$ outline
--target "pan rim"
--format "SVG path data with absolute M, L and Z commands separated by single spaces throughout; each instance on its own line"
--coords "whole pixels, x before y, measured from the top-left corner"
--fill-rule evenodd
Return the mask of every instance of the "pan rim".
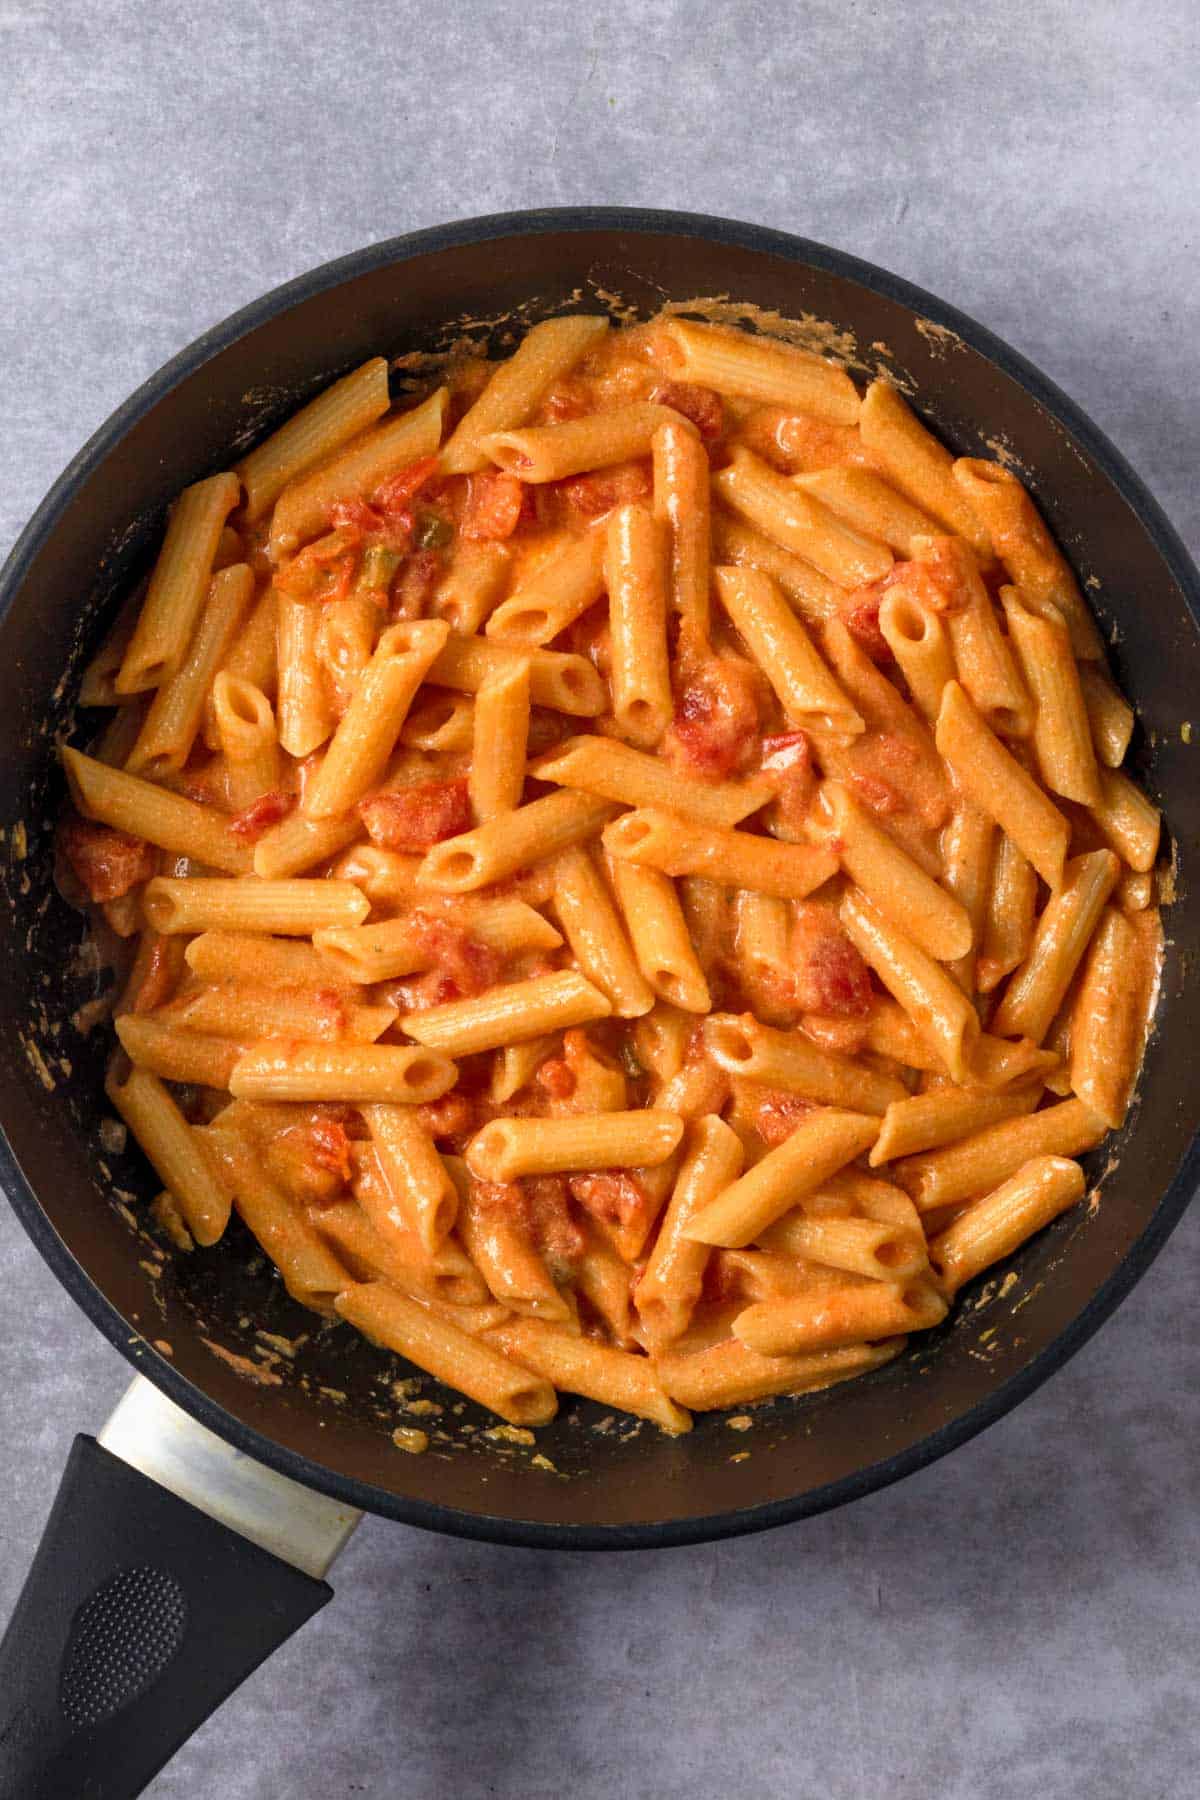
M 476 1512 L 402 1496 L 336 1472 L 246 1425 L 159 1356 L 97 1286 L 58 1235 L 0 1131 L 0 1183 L 22 1227 L 67 1292 L 128 1362 L 198 1422 L 262 1463 L 342 1503 L 417 1527 L 465 1538 L 532 1548 L 622 1550 L 681 1546 L 767 1530 L 864 1497 L 924 1468 L 997 1422 L 1062 1367 L 1083 1346 L 1144 1275 L 1185 1212 L 1200 1175 L 1200 1131 L 1195 1136 L 1142 1233 L 1081 1311 L 1026 1367 L 964 1413 L 906 1448 L 828 1484 L 788 1498 L 706 1515 L 612 1526 L 553 1524 Z M 301 303 L 356 277 L 433 252 L 494 241 L 567 232 L 626 232 L 643 237 L 690 236 L 716 244 L 766 253 L 849 280 L 950 331 L 1028 392 L 1079 444 L 1134 511 L 1200 627 L 1200 574 L 1163 509 L 1119 450 L 1085 412 L 1023 355 L 956 307 L 886 269 L 821 243 L 761 225 L 693 212 L 617 207 L 567 207 L 492 214 L 462 219 L 387 239 L 322 264 L 276 287 L 215 325 L 159 368 L 100 425 L 48 490 L 0 570 L 0 624 L 33 562 L 77 490 L 135 425 L 180 383 L 245 335 Z

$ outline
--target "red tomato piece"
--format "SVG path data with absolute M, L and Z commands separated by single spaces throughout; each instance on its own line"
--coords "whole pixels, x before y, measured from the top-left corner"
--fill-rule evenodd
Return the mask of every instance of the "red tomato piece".
M 121 898 L 137 885 L 153 877 L 157 869 L 157 854 L 153 846 L 137 837 L 76 817 L 68 820 L 61 831 L 61 848 L 91 902 L 98 904 Z
M 877 583 L 857 589 L 846 597 L 839 609 L 844 624 L 850 634 L 875 664 L 883 665 L 894 661 L 893 653 L 880 628 L 879 613 L 886 583 Z
M 807 926 L 802 914 L 793 941 L 797 1003 L 803 1012 L 864 1017 L 872 1009 L 873 997 L 869 971 L 859 952 L 832 919 L 815 927 Z
M 795 731 L 763 737 L 761 763 L 762 772 L 772 774 L 777 784 L 777 806 L 783 823 L 791 828 L 798 829 L 810 811 L 817 787 L 817 774 L 814 762 L 811 741 L 804 731 Z
M 435 549 L 419 549 L 408 556 L 392 583 L 389 608 L 391 619 L 417 619 L 422 617 L 441 579 L 443 568 L 442 556 Z
M 330 520 L 334 527 L 349 527 L 364 537 L 382 532 L 386 524 L 383 515 L 362 498 L 353 497 L 348 499 L 336 501 L 330 509 Z
M 722 657 L 703 662 L 678 695 L 671 735 L 685 763 L 710 777 L 723 778 L 745 764 L 753 750 L 759 724 L 758 698 L 762 679 L 752 667 L 739 659 Z
M 521 519 L 526 489 L 513 475 L 493 470 L 470 475 L 467 481 L 467 494 L 460 529 L 465 537 L 480 540 L 504 540 L 511 536 Z
M 401 512 L 407 512 L 408 504 L 434 474 L 438 460 L 436 456 L 428 456 L 406 465 L 379 485 L 372 496 L 373 505 L 387 518 Z
M 597 519 L 620 505 L 632 503 L 646 498 L 652 493 L 653 483 L 649 459 L 639 459 L 564 480 L 556 486 L 570 510 L 582 518 Z
M 476 1124 L 475 1107 L 468 1096 L 458 1091 L 452 1091 L 433 1101 L 420 1104 L 414 1109 L 417 1118 L 434 1139 L 462 1137 L 473 1133 Z
M 585 1211 L 600 1220 L 611 1223 L 626 1224 L 640 1213 L 648 1203 L 647 1193 L 636 1177 L 626 1171 L 604 1171 L 596 1173 L 572 1176 L 569 1180 L 570 1195 Z
M 426 850 L 434 844 L 470 829 L 472 816 L 465 777 L 451 780 L 420 783 L 381 793 L 360 803 L 359 812 L 372 843 L 385 848 L 413 853 Z
M 349 1137 L 343 1124 L 327 1118 L 319 1118 L 314 1120 L 310 1128 L 312 1148 L 312 1159 L 316 1166 L 333 1174 L 344 1184 L 348 1184 L 352 1176 L 352 1168 Z
M 147 965 L 132 1004 L 132 1010 L 138 1014 L 149 1012 L 164 1004 L 174 989 L 178 968 L 172 956 L 168 939 L 154 932 Z
M 255 842 L 270 827 L 277 823 L 291 811 L 294 804 L 294 797 L 274 791 L 262 795 L 230 820 L 228 828 L 232 835 L 245 842 Z
M 566 1060 L 560 1056 L 548 1060 L 541 1065 L 536 1074 L 536 1082 L 552 1099 L 561 1100 L 571 1099 L 577 1086 L 576 1076 Z
M 712 389 L 693 383 L 668 381 L 655 386 L 649 397 L 651 401 L 671 408 L 682 415 L 695 425 L 702 439 L 708 442 L 721 437 L 724 427 L 724 409 L 720 396 Z
M 758 1133 L 769 1146 L 775 1146 L 789 1137 L 801 1119 L 813 1109 L 811 1103 L 794 1094 L 776 1088 L 766 1088 L 759 1094 L 754 1107 L 754 1125 Z
M 565 1276 L 587 1247 L 584 1233 L 571 1215 L 566 1181 L 560 1176 L 526 1177 L 520 1184 L 524 1192 L 524 1202 L 534 1237 L 556 1280 Z

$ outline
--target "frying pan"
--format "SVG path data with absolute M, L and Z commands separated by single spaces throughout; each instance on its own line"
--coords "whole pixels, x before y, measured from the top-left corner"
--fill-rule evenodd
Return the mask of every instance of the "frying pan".
M 45 1539 L 0 1654 L 0 1794 L 111 1799 L 134 1794 L 234 1685 L 331 1595 L 322 1575 L 362 1509 L 434 1530 L 514 1544 L 567 1548 L 661 1547 L 762 1529 L 856 1499 L 934 1460 L 1005 1414 L 1076 1351 L 1144 1272 L 1182 1213 L 1200 1172 L 1192 1051 L 1200 1031 L 1200 986 L 1183 978 L 1200 905 L 1186 878 L 1200 820 L 1200 788 L 1184 733 L 1200 680 L 1200 580 L 1156 502 L 1096 427 L 1024 359 L 957 311 L 886 272 L 819 245 L 745 224 L 679 213 L 575 208 L 474 219 L 392 240 L 325 266 L 258 301 L 187 348 L 112 416 L 54 485 L 0 577 L 0 731 L 5 927 L 1 935 L 0 1178 L 21 1222 L 67 1290 L 140 1375 L 99 1441 L 77 1438 Z M 250 1240 L 238 1235 L 207 1255 L 170 1256 L 147 1225 L 150 1177 L 135 1155 L 108 1155 L 100 1137 L 105 1032 L 82 1036 L 69 1021 L 104 980 L 79 957 L 80 921 L 53 894 L 50 849 L 63 789 L 53 753 L 56 737 L 78 730 L 72 704 L 80 668 L 119 599 L 150 561 L 169 501 L 369 354 L 435 350 L 465 332 L 505 349 L 528 323 L 569 306 L 646 316 L 666 301 L 720 295 L 839 328 L 838 347 L 858 373 L 889 372 L 957 453 L 1006 456 L 1024 473 L 1089 592 L 1111 646 L 1116 675 L 1140 708 L 1136 771 L 1166 810 L 1179 866 L 1158 1015 L 1136 1106 L 1120 1139 L 1091 1159 L 1100 1201 L 1070 1213 L 965 1295 L 951 1320 L 884 1368 L 843 1388 L 762 1408 L 734 1447 L 720 1416 L 673 1441 L 577 1402 L 538 1435 L 537 1452 L 486 1433 L 493 1420 L 428 1381 L 430 1451 L 405 1456 L 389 1437 L 400 1417 L 390 1383 L 414 1372 L 343 1328 L 322 1328 L 292 1304 Z

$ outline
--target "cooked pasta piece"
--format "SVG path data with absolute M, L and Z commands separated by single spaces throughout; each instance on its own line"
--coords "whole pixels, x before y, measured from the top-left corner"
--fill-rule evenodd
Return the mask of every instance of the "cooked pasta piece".
M 608 1016 L 612 1007 L 600 991 L 576 972 L 564 971 L 492 988 L 478 997 L 448 1002 L 403 1016 L 399 1024 L 417 1042 L 455 1057 L 476 1053 Z
M 994 547 L 1012 582 L 1036 611 L 1048 602 L 1067 622 L 1075 655 L 1084 660 L 1103 662 L 1103 642 L 1073 576 L 1024 487 L 1012 470 L 997 462 L 962 457 L 953 464 L 953 480 Z
M 553 544 L 534 569 L 522 574 L 512 594 L 492 611 L 484 629 L 488 638 L 520 646 L 537 647 L 548 645 L 599 599 L 604 590 L 605 531 L 597 528 L 579 537 L 569 536 Z
M 472 1172 L 485 1181 L 509 1182 L 524 1176 L 599 1169 L 651 1167 L 666 1160 L 678 1145 L 683 1131 L 683 1120 L 676 1114 L 654 1109 L 558 1119 L 497 1118 L 478 1131 L 467 1148 L 466 1159 Z
M 859 413 L 859 396 L 849 376 L 834 362 L 776 340 L 710 324 L 674 319 L 665 328 L 674 352 L 674 364 L 682 376 L 722 392 L 766 403 L 777 403 L 838 425 L 854 425 Z
M 580 972 L 604 994 L 617 1018 L 636 1018 L 650 1011 L 656 995 L 639 966 L 621 919 L 601 875 L 587 850 L 577 847 L 563 852 L 555 862 L 554 906 Z
M 218 544 L 225 521 L 240 497 L 240 484 L 232 473 L 209 477 L 185 490 L 172 511 L 164 540 L 135 627 L 113 684 L 117 695 L 129 695 L 157 686 L 183 662 L 209 586 Z
M 724 504 L 787 551 L 809 563 L 840 588 L 851 589 L 883 578 L 893 564 L 892 552 L 885 545 L 861 535 L 815 497 L 803 491 L 744 448 L 738 448 L 727 466 L 714 480 Z
M 241 515 L 249 525 L 264 517 L 289 482 L 342 447 L 386 413 L 389 402 L 387 360 L 376 356 L 326 389 L 235 465 L 246 496 Z
M 1141 1057 L 1161 954 L 1161 940 L 1154 914 L 1140 913 L 1133 918 L 1110 906 L 1104 913 L 1092 940 L 1070 1016 L 1070 1086 L 1074 1092 L 1111 1130 L 1123 1125 Z
M 427 1307 L 379 1282 L 346 1285 L 336 1298 L 336 1312 L 363 1333 L 384 1345 L 518 1427 L 548 1423 L 558 1409 L 552 1384 L 483 1341 L 478 1341 Z
M 787 1138 L 689 1220 L 683 1228 L 684 1235 L 700 1243 L 738 1247 L 750 1243 L 804 1195 L 817 1190 L 833 1174 L 871 1146 L 879 1132 L 878 1117 L 833 1109 L 821 1109 L 802 1119 Z
M 928 431 L 891 384 L 879 378 L 868 386 L 860 411 L 859 425 L 862 444 L 887 477 L 908 497 L 948 529 L 967 541 L 980 556 L 990 559 L 992 548 L 990 533 L 954 480 L 954 457 Z
M 681 817 L 652 808 L 642 808 L 623 815 L 603 832 L 603 843 L 612 856 L 657 869 L 670 876 L 703 876 L 721 885 L 744 888 L 789 899 L 803 899 L 836 873 L 838 859 L 826 847 L 785 843 L 744 832 L 697 825 Z
M 769 783 L 761 780 L 696 782 L 680 774 L 660 759 L 621 742 L 593 735 L 568 739 L 555 751 L 537 762 L 534 771 L 538 780 L 576 789 L 628 806 L 657 808 L 717 826 L 732 827 L 766 804 L 774 793 Z
M 1094 1146 L 1104 1136 L 1105 1124 L 1078 1099 L 1065 1100 L 1028 1115 L 1004 1120 L 948 1146 L 899 1161 L 891 1172 L 909 1191 L 922 1214 L 969 1200 L 1004 1181 L 1035 1156 L 1072 1157 Z
M 716 586 L 725 610 L 772 685 L 792 725 L 853 737 L 865 730 L 865 723 L 836 683 L 795 613 L 789 608 L 768 576 L 751 569 L 719 568 L 715 571 Z
M 1069 822 L 989 729 L 960 684 L 951 681 L 945 690 L 937 723 L 936 743 L 967 797 L 997 823 L 1052 889 L 1060 885 L 1070 834 Z
M 499 1346 L 509 1358 L 562 1391 L 577 1393 L 656 1423 L 669 1436 L 681 1435 L 692 1428 L 689 1413 L 671 1401 L 660 1384 L 649 1359 L 568 1332 L 542 1320 L 522 1318 L 497 1327 L 488 1334 L 488 1341 Z
M 134 1066 L 123 1079 L 110 1071 L 105 1091 L 178 1206 L 189 1231 L 198 1245 L 209 1246 L 222 1237 L 232 1208 L 232 1195 L 206 1142 L 185 1119 L 160 1078 L 147 1069 Z
M 1078 1163 L 1057 1155 L 1031 1157 L 1013 1176 L 960 1213 L 930 1244 L 930 1261 L 948 1297 L 984 1270 L 1014 1252 L 1021 1244 L 1084 1196 L 1085 1178 Z
M 370 907 L 358 888 L 347 882 L 295 880 L 262 881 L 257 879 L 190 878 L 180 879 L 157 877 L 147 887 L 144 902 L 147 920 L 158 930 L 165 933 L 213 931 L 274 933 L 283 936 L 309 937 L 315 929 L 325 926 L 362 924 Z
M 465 414 L 445 446 L 440 461 L 447 474 L 466 474 L 486 468 L 489 457 L 480 445 L 488 434 L 521 426 L 536 409 L 550 386 L 608 331 L 608 320 L 600 315 L 570 315 L 537 323 L 526 333 L 515 354 L 497 366 L 480 396 Z
M 290 481 L 280 494 L 272 512 L 269 545 L 272 560 L 278 563 L 327 526 L 334 504 L 364 498 L 404 466 L 435 454 L 440 444 L 448 402 L 448 392 L 444 386 L 410 410 L 374 426 L 310 472 Z

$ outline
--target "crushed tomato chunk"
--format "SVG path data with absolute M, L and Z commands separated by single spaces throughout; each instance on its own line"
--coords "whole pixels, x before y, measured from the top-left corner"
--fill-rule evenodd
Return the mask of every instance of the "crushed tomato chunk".
M 61 847 L 72 869 L 93 904 L 100 904 L 121 898 L 141 883 L 153 877 L 157 869 L 157 851 L 143 839 L 73 816 L 61 829 Z
M 423 851 L 437 843 L 467 831 L 473 822 L 465 777 L 453 780 L 418 783 L 380 793 L 360 803 L 358 810 L 371 841 L 382 848 L 413 853 Z

